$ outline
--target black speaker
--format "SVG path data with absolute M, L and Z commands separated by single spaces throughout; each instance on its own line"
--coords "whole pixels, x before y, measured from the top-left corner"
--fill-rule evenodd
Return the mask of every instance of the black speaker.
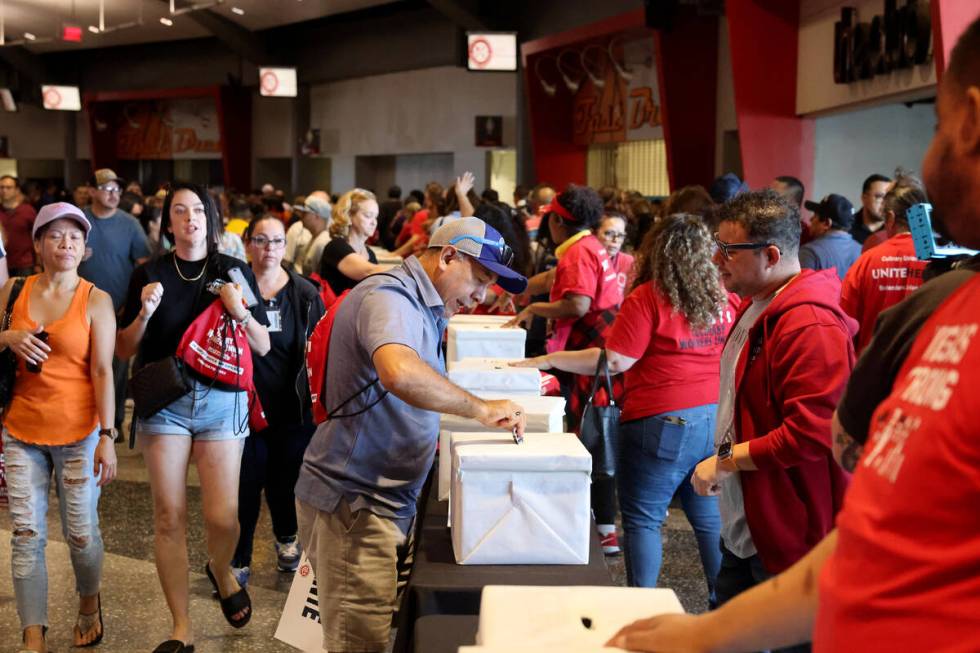
M 652 29 L 666 30 L 670 30 L 678 4 L 678 0 L 644 0 L 646 26 Z

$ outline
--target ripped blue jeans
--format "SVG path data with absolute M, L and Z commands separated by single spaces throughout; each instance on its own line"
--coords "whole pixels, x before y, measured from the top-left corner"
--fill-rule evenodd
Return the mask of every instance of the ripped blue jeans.
M 68 545 L 78 593 L 82 596 L 91 596 L 99 593 L 104 551 L 97 511 L 100 490 L 93 472 L 93 455 L 100 438 L 97 430 L 75 444 L 54 446 L 36 445 L 19 441 L 3 429 L 3 438 L 12 532 L 11 545 L 11 565 L 18 612 L 22 628 L 34 625 L 47 626 L 47 573 L 45 551 L 47 540 L 47 515 L 50 484 L 53 471 L 58 495 L 62 530 Z

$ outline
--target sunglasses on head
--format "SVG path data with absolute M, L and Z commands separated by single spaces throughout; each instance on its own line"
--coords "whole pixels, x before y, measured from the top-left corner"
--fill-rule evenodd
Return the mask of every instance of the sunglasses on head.
M 461 235 L 451 239 L 448 244 L 453 245 L 462 240 L 469 240 L 495 248 L 499 252 L 498 261 L 509 268 L 512 264 L 514 259 L 514 252 L 510 246 L 508 246 L 502 238 L 498 241 L 495 241 L 480 237 L 469 235 Z

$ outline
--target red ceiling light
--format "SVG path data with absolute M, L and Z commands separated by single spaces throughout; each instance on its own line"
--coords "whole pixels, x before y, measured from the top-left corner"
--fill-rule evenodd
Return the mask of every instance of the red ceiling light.
M 62 40 L 70 42 L 82 42 L 83 30 L 81 26 L 64 24 L 62 30 Z

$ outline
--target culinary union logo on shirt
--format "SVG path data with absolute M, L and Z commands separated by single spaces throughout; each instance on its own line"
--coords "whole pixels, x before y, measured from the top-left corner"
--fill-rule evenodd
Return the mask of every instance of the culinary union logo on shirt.
M 958 368 L 978 331 L 978 324 L 973 323 L 960 325 L 944 325 L 937 328 L 920 360 L 910 369 L 902 380 L 903 387 L 896 387 L 899 399 L 912 407 L 918 407 L 935 412 L 941 412 L 946 408 L 955 391 L 960 380 L 960 372 Z M 876 421 L 876 431 L 871 449 L 863 458 L 863 466 L 877 471 L 879 475 L 894 483 L 905 459 L 904 448 L 909 436 L 922 425 L 922 417 L 899 407 L 895 407 L 879 416 Z

